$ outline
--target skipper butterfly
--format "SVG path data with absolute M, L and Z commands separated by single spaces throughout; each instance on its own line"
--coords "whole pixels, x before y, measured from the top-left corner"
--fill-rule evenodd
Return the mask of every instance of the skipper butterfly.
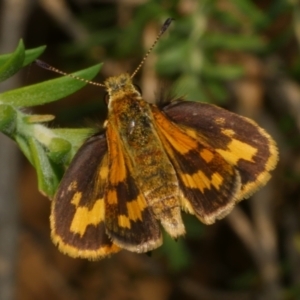
M 228 111 L 214 105 L 177 99 L 159 106 L 146 102 L 139 91 L 132 82 L 133 77 L 172 20 L 168 19 L 163 26 L 156 40 L 136 70 L 132 75 L 126 74 L 108 78 L 103 85 L 108 93 L 108 116 L 102 131 L 87 139 L 74 157 L 63 178 L 52 202 L 51 217 L 51 231 L 52 239 L 62 252 L 74 257 L 79 257 L 94 260 L 102 258 L 123 249 L 139 253 L 148 252 L 160 246 L 163 242 L 161 226 L 173 239 L 185 235 L 185 227 L 182 220 L 181 210 L 194 215 L 205 224 L 211 224 L 227 215 L 239 201 L 249 197 L 270 179 L 270 171 L 274 169 L 278 159 L 278 151 L 274 141 L 267 132 L 250 119 Z M 38 65 L 56 72 L 65 74 L 42 62 L 38 61 Z

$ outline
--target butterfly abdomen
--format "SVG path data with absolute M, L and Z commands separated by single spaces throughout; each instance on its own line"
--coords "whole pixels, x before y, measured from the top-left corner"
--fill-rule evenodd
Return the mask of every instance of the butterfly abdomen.
M 122 145 L 122 152 L 125 153 L 126 164 L 131 175 L 134 179 L 140 191 L 144 196 L 155 217 L 160 220 L 163 226 L 172 236 L 176 237 L 185 233 L 184 227 L 181 219 L 180 206 L 180 193 L 178 179 L 173 166 L 164 150 L 160 139 L 153 124 L 152 112 L 149 104 L 135 94 L 124 96 L 118 101 L 115 99 L 110 106 L 110 115 L 107 127 L 114 131 Z M 108 148 L 115 146 L 108 141 Z

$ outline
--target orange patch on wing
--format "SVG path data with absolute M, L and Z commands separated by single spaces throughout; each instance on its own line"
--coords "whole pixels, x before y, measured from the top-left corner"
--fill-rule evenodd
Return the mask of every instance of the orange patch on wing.
M 131 201 L 127 203 L 127 207 L 129 219 L 135 221 L 139 220 L 142 221 L 142 212 L 147 206 L 147 204 L 143 196 L 141 195 L 139 195 L 137 199 L 138 200 Z
M 125 215 L 120 215 L 116 216 L 118 217 L 118 224 L 120 227 L 125 228 L 131 229 L 130 219 Z
M 210 163 L 213 159 L 214 158 L 214 154 L 210 151 L 208 149 L 204 149 L 200 152 L 200 156 L 207 162 L 205 163 Z
M 82 197 L 82 192 L 75 192 L 72 198 L 71 203 L 77 207 L 78 206 L 80 201 Z
M 256 154 L 258 150 L 250 145 L 246 143 L 240 141 L 236 139 L 232 139 L 230 143 L 227 145 L 227 149 L 226 150 L 220 149 L 216 149 L 217 152 L 233 165 L 237 165 L 237 162 L 242 159 L 246 160 L 247 161 L 253 162 L 253 158 Z
M 109 180 L 110 184 L 115 185 L 125 180 L 126 176 L 126 173 L 125 162 L 123 154 L 123 150 L 121 147 L 122 144 L 118 137 L 114 132 L 114 131 L 111 126 L 107 126 L 107 133 L 106 131 L 108 141 L 109 155 L 110 163 L 111 161 L 111 166 L 109 172 Z
M 213 174 L 211 179 L 210 179 L 200 170 L 196 173 L 191 175 L 189 174 L 180 174 L 180 176 L 183 182 L 187 187 L 197 189 L 199 189 L 203 194 L 205 189 L 211 189 L 212 186 L 219 190 L 219 189 L 222 184 L 224 179 L 223 178 L 219 173 L 215 173 Z
M 172 145 L 177 145 L 176 150 L 181 154 L 185 154 L 191 150 L 197 148 L 197 141 L 192 138 L 183 131 L 179 130 L 177 126 L 176 126 L 170 121 L 160 112 L 157 110 L 153 110 L 153 114 L 158 125 L 160 129 L 164 135 Z
M 118 199 L 116 190 L 112 189 L 111 189 L 109 190 L 108 190 L 107 194 L 107 198 L 106 200 L 109 205 L 114 205 L 118 204 Z
M 88 207 L 82 206 L 77 206 L 76 209 L 70 228 L 71 232 L 80 234 L 82 237 L 86 230 L 86 228 L 90 225 L 98 225 L 100 222 L 104 221 L 104 199 L 99 199 L 97 200 L 96 200 L 92 208 L 90 210 Z

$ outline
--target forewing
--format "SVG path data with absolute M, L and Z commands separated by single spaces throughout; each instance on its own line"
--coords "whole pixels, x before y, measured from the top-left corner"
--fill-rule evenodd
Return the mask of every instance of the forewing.
M 237 199 L 241 200 L 247 198 L 264 185 L 270 178 L 270 171 L 274 169 L 278 160 L 278 151 L 275 142 L 266 131 L 257 125 L 254 121 L 221 108 L 213 105 L 203 103 L 177 100 L 164 107 L 163 110 L 170 120 L 181 125 L 183 130 L 191 136 L 201 141 L 204 141 L 213 148 L 231 165 L 240 173 L 242 187 Z
M 232 209 L 236 200 L 236 196 L 240 189 L 240 180 L 239 175 L 231 165 L 219 154 L 211 147 L 188 135 L 178 126 L 172 122 L 161 112 L 153 105 L 152 110 L 157 130 L 163 145 L 176 171 L 182 193 L 181 202 L 182 208 L 188 212 L 196 215 L 203 223 L 210 224 L 228 214 Z
M 119 247 L 112 243 L 105 231 L 104 221 L 105 217 L 104 193 L 107 182 L 108 170 L 108 161 L 106 135 L 104 134 L 98 134 L 88 139 L 79 150 L 72 161 L 62 180 L 52 203 L 52 210 L 50 219 L 51 223 L 51 231 L 52 239 L 62 252 L 74 257 L 78 257 L 92 259 L 99 259 L 120 250 Z
M 121 247 L 134 252 L 147 252 L 160 246 L 162 242 L 162 237 L 158 221 L 156 220 L 148 203 L 136 183 L 134 170 L 131 166 L 131 162 L 127 152 L 129 150 L 125 148 L 116 132 L 108 124 L 107 129 L 109 156 L 109 170 L 108 185 L 105 197 L 105 208 L 106 214 L 105 218 L 107 233 L 116 244 Z

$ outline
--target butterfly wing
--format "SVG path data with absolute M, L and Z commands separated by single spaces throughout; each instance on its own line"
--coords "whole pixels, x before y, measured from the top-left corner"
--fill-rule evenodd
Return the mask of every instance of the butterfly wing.
M 206 143 L 194 138 L 189 135 L 178 126 L 169 120 L 157 107 L 153 106 L 152 111 L 158 133 L 166 152 L 174 167 L 178 178 L 180 188 L 182 192 L 181 199 L 181 205 L 184 210 L 197 216 L 200 220 L 206 224 L 211 224 L 217 219 L 222 218 L 231 211 L 237 199 L 237 195 L 240 189 L 240 177 L 238 173 L 215 149 Z
M 106 135 L 103 133 L 94 136 L 88 139 L 79 150 L 72 161 L 62 180 L 52 203 L 52 211 L 50 220 L 51 224 L 51 235 L 54 242 L 62 252 L 74 257 L 78 257 L 92 259 L 99 259 L 108 255 L 120 251 L 119 247 L 112 243 L 105 231 L 105 212 L 104 193 L 107 182 L 108 166 L 108 161 Z
M 134 174 L 134 169 L 131 165 L 130 159 L 120 138 L 114 129 L 108 124 L 107 131 L 110 165 L 109 163 L 108 185 L 105 196 L 105 221 L 107 232 L 111 239 L 120 247 L 135 252 L 146 252 L 154 249 L 158 247 L 162 244 L 162 238 L 159 224 L 154 215 L 143 194 L 137 186 Z
M 254 121 L 216 106 L 204 103 L 177 100 L 164 107 L 163 112 L 167 115 L 169 119 L 181 126 L 184 131 L 198 140 L 204 141 L 213 148 L 232 166 L 239 172 L 241 179 L 241 189 L 237 199 L 241 200 L 250 196 L 256 191 L 266 184 L 270 177 L 270 171 L 274 169 L 278 160 L 278 151 L 275 142 L 266 131 L 257 125 Z

